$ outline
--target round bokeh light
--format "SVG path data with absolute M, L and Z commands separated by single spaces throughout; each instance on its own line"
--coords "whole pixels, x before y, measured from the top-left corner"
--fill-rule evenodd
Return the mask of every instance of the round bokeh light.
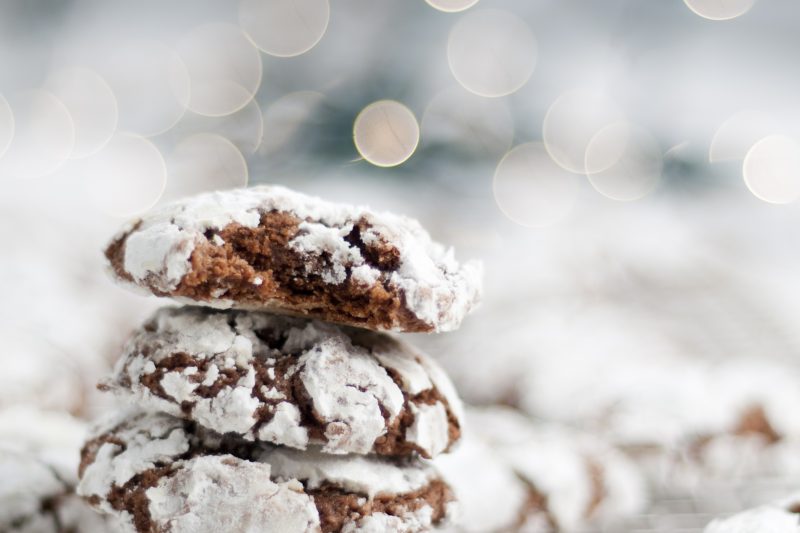
M 163 200 L 169 200 L 206 191 L 229 189 L 247 186 L 248 170 L 246 162 L 242 154 L 231 141 L 217 134 L 199 133 L 186 138 L 176 145 L 168 160 L 168 181 Z
M 221 23 L 212 23 L 195 28 L 182 38 L 178 46 L 178 51 L 186 66 L 191 83 L 191 93 L 189 101 L 189 108 L 198 114 L 210 116 L 224 116 L 235 112 L 244 107 L 253 97 L 261 82 L 262 74 L 261 56 L 253 44 L 237 26 Z
M 39 177 L 53 173 L 69 158 L 75 143 L 75 131 L 72 118 L 64 104 L 52 94 L 43 90 L 32 90 L 17 94 L 9 98 L 10 107 L 13 113 L 13 138 L 0 161 L 0 177 L 27 178 Z
M 0 94 L 0 158 L 3 156 L 10 145 L 14 136 L 15 124 L 14 115 L 8 102 L 2 94 Z
M 621 121 L 607 126 L 599 131 L 591 140 L 586 150 L 586 168 L 593 170 L 588 175 L 589 181 L 596 190 L 605 196 L 620 201 L 632 201 L 643 197 L 654 189 L 661 177 L 663 166 L 663 155 L 660 147 L 653 137 L 646 131 L 625 121 Z
M 755 3 L 755 0 L 684 0 L 687 7 L 696 14 L 704 18 L 712 20 L 728 20 L 736 18 L 744 14 L 750 10 Z
M 263 139 L 259 151 L 265 154 L 271 154 L 281 150 L 296 135 L 300 128 L 310 120 L 325 98 L 322 93 L 311 91 L 299 91 L 284 95 L 269 105 L 263 113 Z
M 258 48 L 268 54 L 280 57 L 293 57 L 307 52 L 321 40 L 326 30 L 330 15 L 330 8 L 328 0 L 242 0 L 239 5 L 239 22 L 243 29 Z
M 586 167 L 586 150 L 592 138 L 604 127 L 621 119 L 621 115 L 617 108 L 601 94 L 588 89 L 574 89 L 561 94 L 550 106 L 544 118 L 542 129 L 543 142 L 554 161 L 569 171 L 581 174 L 586 174 L 594 170 Z
M 496 168 L 493 180 L 493 190 L 495 201 L 502 212 L 510 219 L 518 224 L 528 227 L 547 227 L 565 218 L 573 208 L 577 195 L 577 177 L 554 163 L 542 143 L 533 142 L 517 146 L 507 153 Z
M 491 9 L 470 12 L 461 18 L 450 31 L 447 49 L 448 62 L 455 78 L 464 88 L 480 96 L 497 97 L 511 94 L 523 86 L 531 76 L 535 67 L 537 56 L 537 45 L 533 34 L 527 24 L 517 16 L 505 11 Z
M 771 135 L 762 139 L 753 145 L 747 153 L 743 163 L 743 175 L 746 186 L 757 198 L 770 203 L 781 204 L 793 202 L 800 196 L 800 146 L 795 139 L 782 135 Z
M 475 5 L 480 0 L 425 0 L 432 7 L 440 11 L 451 13 L 460 12 L 465 10 Z
M 420 136 L 419 126 L 413 113 L 405 106 L 398 102 L 390 100 L 381 100 L 373 103 L 364 108 L 355 119 L 353 130 L 354 143 L 360 155 L 366 160 L 374 165 L 382 167 L 389 167 L 399 165 L 411 157 L 417 147 Z
M 101 73 L 110 86 L 116 99 L 119 118 L 118 127 L 123 130 L 145 136 L 154 136 L 166 131 L 176 124 L 185 113 L 190 97 L 190 82 L 187 70 L 181 59 L 174 50 L 156 41 L 133 41 L 115 48 L 108 56 L 109 64 L 104 66 Z
M 166 165 L 161 153 L 151 141 L 139 135 L 119 132 L 115 134 L 101 150 L 81 161 L 83 173 L 88 194 L 93 203 L 103 212 L 118 217 L 129 217 L 146 211 L 156 203 L 164 192 L 166 180 Z
M 57 70 L 51 74 L 45 84 L 46 89 L 56 96 L 66 107 L 70 114 L 75 128 L 75 143 L 71 157 L 76 158 L 85 157 L 97 151 L 110 139 L 117 127 L 118 118 L 117 101 L 110 87 L 102 77 L 90 69 L 79 67 L 71 67 Z

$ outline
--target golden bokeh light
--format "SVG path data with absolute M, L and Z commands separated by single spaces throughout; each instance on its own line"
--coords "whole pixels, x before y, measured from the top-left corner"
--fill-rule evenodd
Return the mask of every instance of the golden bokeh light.
M 258 48 L 268 54 L 279 57 L 293 57 L 309 51 L 322 39 L 328 25 L 330 14 L 329 0 L 241 0 L 239 6 L 239 21 L 242 28 Z
M 603 95 L 590 89 L 574 89 L 563 93 L 551 104 L 545 116 L 542 127 L 543 142 L 554 161 L 569 171 L 584 174 L 593 171 L 586 168 L 586 150 L 592 138 L 603 128 L 622 119 L 621 112 Z
M 747 153 L 743 163 L 743 175 L 746 186 L 756 197 L 766 202 L 778 204 L 790 203 L 800 198 L 800 144 L 793 138 L 782 135 L 769 135 L 755 143 Z
M 480 0 L 425 0 L 429 5 L 437 10 L 449 13 L 461 12 L 475 5 Z
M 313 91 L 299 91 L 284 95 L 269 105 L 263 113 L 263 140 L 258 152 L 265 154 L 275 153 L 286 145 L 304 124 L 308 122 L 321 105 L 324 99 L 324 94 Z
M 509 219 L 522 226 L 536 228 L 549 226 L 565 218 L 571 211 L 576 200 L 578 189 L 577 177 L 554 163 L 543 144 L 538 141 L 515 146 L 500 162 L 496 169 L 493 180 L 493 190 L 494 198 L 499 208 Z
M 533 34 L 527 24 L 514 14 L 500 10 L 489 9 L 470 12 L 461 18 L 451 30 L 448 41 L 447 52 L 449 66 L 455 78 L 465 89 L 480 96 L 497 97 L 510 94 L 521 88 L 531 76 L 534 70 L 537 58 L 537 45 Z
M 183 62 L 174 50 L 157 41 L 135 41 L 122 44 L 108 54 L 109 63 L 103 66 L 101 73 L 110 86 L 116 99 L 119 117 L 118 129 L 146 136 L 153 136 L 163 133 L 175 125 L 185 113 L 190 97 L 190 84 L 187 70 Z
M 483 157 L 497 157 L 508 151 L 512 144 L 514 133 L 514 121 L 507 103 L 504 99 L 491 99 L 480 97 L 466 91 L 460 87 L 453 87 L 442 91 L 433 98 L 425 110 L 421 123 L 422 138 L 424 143 L 440 143 L 460 147 Z
M 71 156 L 73 158 L 85 157 L 99 150 L 111 137 L 116 129 L 118 121 L 117 101 L 110 87 L 102 77 L 92 70 L 81 67 L 69 67 L 57 70 L 50 75 L 45 83 L 45 88 L 54 95 L 65 105 L 71 116 L 75 130 L 75 143 Z
M 99 210 L 112 216 L 125 218 L 142 213 L 155 205 L 163 193 L 166 182 L 166 164 L 160 152 L 152 142 L 142 136 L 118 131 L 102 149 L 87 158 L 80 160 L 81 170 L 88 196 L 92 202 Z
M 420 134 L 419 126 L 413 113 L 405 106 L 398 102 L 390 100 L 382 100 L 373 103 L 364 108 L 355 119 L 353 130 L 354 143 L 360 155 L 371 164 L 382 167 L 389 167 L 399 165 L 412 156 L 419 142 Z
M 0 159 L 4 155 L 11 143 L 14 135 L 15 127 L 15 122 L 12 110 L 8 102 L 4 96 L 0 93 Z
M 177 144 L 167 160 L 168 178 L 163 200 L 167 201 L 201 192 L 234 188 L 246 186 L 248 181 L 248 167 L 242 154 L 231 141 L 219 135 L 210 133 L 200 133 L 187 137 Z
M 743 160 L 750 148 L 759 140 L 780 130 L 780 124 L 770 116 L 762 112 L 751 110 L 744 110 L 735 114 L 722 123 L 712 138 L 709 149 L 709 162 Z
M 755 4 L 755 0 L 683 0 L 688 8 L 696 14 L 704 18 L 712 20 L 728 20 L 736 18 L 748 12 Z
M 188 71 L 191 85 L 189 108 L 199 114 L 209 116 L 223 116 L 236 112 L 252 100 L 261 83 L 262 73 L 262 65 L 260 53 L 238 26 L 222 23 L 213 23 L 197 27 L 183 37 L 178 46 L 178 51 Z
M 75 130 L 72 119 L 65 105 L 51 93 L 43 90 L 30 90 L 10 96 L 8 101 L 14 117 L 13 128 L 13 138 L 0 161 L 0 177 L 23 178 L 41 177 L 55 172 L 69 157 L 75 144 Z
M 652 136 L 644 129 L 624 121 L 620 121 L 609 125 L 599 131 L 590 141 L 586 150 L 586 168 L 591 169 L 588 178 L 592 186 L 603 195 L 618 201 L 632 201 L 642 198 L 652 191 L 659 182 L 663 168 L 663 156 L 661 148 Z

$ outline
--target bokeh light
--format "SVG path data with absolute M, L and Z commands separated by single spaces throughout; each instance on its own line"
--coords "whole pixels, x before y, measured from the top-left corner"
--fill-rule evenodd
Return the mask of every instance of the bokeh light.
M 298 91 L 283 96 L 272 103 L 265 110 L 263 116 L 263 140 L 258 152 L 266 155 L 277 152 L 286 145 L 303 125 L 308 122 L 324 100 L 324 94 L 313 91 Z
M 101 73 L 110 86 L 117 102 L 120 129 L 145 136 L 152 136 L 165 132 L 175 125 L 185 113 L 190 97 L 190 85 L 188 73 L 183 62 L 174 50 L 156 41 L 135 41 L 121 44 L 108 54 L 108 59 L 114 62 L 104 66 Z
M 4 96 L 0 93 L 0 158 L 3 156 L 10 145 L 14 135 L 15 125 L 14 115 L 8 102 Z
M 770 203 L 782 204 L 795 201 L 800 195 L 800 145 L 795 139 L 782 135 L 770 135 L 755 143 L 746 155 L 743 164 L 743 175 L 746 186 L 757 198 Z
M 167 175 L 165 162 L 160 152 L 152 142 L 142 136 L 118 131 L 100 151 L 80 161 L 82 173 L 89 198 L 98 209 L 113 216 L 126 218 L 143 212 L 155 205 L 164 191 Z
M 242 0 L 239 5 L 239 22 L 243 29 L 258 48 L 268 54 L 280 57 L 290 57 L 302 54 L 314 47 L 322 38 L 329 22 L 330 8 L 328 0 Z
M 659 181 L 663 168 L 663 155 L 660 147 L 654 138 L 644 129 L 624 121 L 620 121 L 609 125 L 599 131 L 590 141 L 586 150 L 586 168 L 591 169 L 588 178 L 593 187 L 604 196 L 621 201 L 632 201 L 643 197 L 653 190 Z
M 542 129 L 543 142 L 554 161 L 569 171 L 582 174 L 590 172 L 586 167 L 586 150 L 593 137 L 603 128 L 622 119 L 621 112 L 601 93 L 587 89 L 575 89 L 562 93 L 549 107 L 544 119 Z
M 514 122 L 507 103 L 504 99 L 489 99 L 477 96 L 459 87 L 442 90 L 433 98 L 424 112 L 421 123 L 422 139 L 426 144 L 440 143 L 466 150 L 473 154 L 485 157 L 496 157 L 507 152 L 513 142 L 514 130 Z
M 533 34 L 527 24 L 517 16 L 505 11 L 491 9 L 470 12 L 461 18 L 450 31 L 447 49 L 448 61 L 452 72 L 457 81 L 466 89 L 478 95 L 488 97 L 497 97 L 511 94 L 523 86 L 531 76 L 534 70 L 537 58 L 537 45 Z
M 382 167 L 389 167 L 399 165 L 408 159 L 414 152 L 418 144 L 420 136 L 419 126 L 413 113 L 405 106 L 398 102 L 390 100 L 381 100 L 373 103 L 364 108 L 355 119 L 353 130 L 354 143 L 358 151 L 363 158 L 374 165 Z
M 451 13 L 463 11 L 477 4 L 478 0 L 425 0 L 429 5 L 440 11 Z
M 231 141 L 217 134 L 199 133 L 186 138 L 178 143 L 168 158 L 167 166 L 168 172 L 167 186 L 163 197 L 165 201 L 206 191 L 227 189 L 247 186 L 248 170 L 246 162 L 242 154 Z
M 220 117 L 211 117 L 190 113 L 185 116 L 172 131 L 170 137 L 174 139 L 183 139 L 193 134 L 209 132 L 218 134 L 232 142 L 242 153 L 249 154 L 255 153 L 262 142 L 263 132 L 263 120 L 261 108 L 254 98 L 242 108 L 234 113 Z
M 722 123 L 712 138 L 709 149 L 709 162 L 717 162 L 735 160 L 743 160 L 750 148 L 759 140 L 771 134 L 778 133 L 781 129 L 780 124 L 772 117 L 762 112 L 751 110 L 744 110 L 735 114 Z
M 19 93 L 8 98 L 14 119 L 14 129 L 13 138 L 4 155 L 0 160 L 0 177 L 22 178 L 39 177 L 53 173 L 69 158 L 75 144 L 75 131 L 72 119 L 65 105 L 52 94 L 43 90 L 32 90 Z
M 178 51 L 186 66 L 191 83 L 191 95 L 189 101 L 189 108 L 198 114 L 210 116 L 223 116 L 236 112 L 247 104 L 253 97 L 261 82 L 262 74 L 261 56 L 253 44 L 239 28 L 231 24 L 214 23 L 197 27 L 182 38 L 178 46 Z
M 75 130 L 75 143 L 71 157 L 76 158 L 85 157 L 99 150 L 111 137 L 116 129 L 118 120 L 117 101 L 111 89 L 102 77 L 90 69 L 79 67 L 69 67 L 60 69 L 52 73 L 45 83 L 46 89 L 54 95 L 65 105 L 71 116 Z
M 741 16 L 751 9 L 756 0 L 684 0 L 685 4 L 695 13 L 704 18 L 712 20 L 729 20 Z
M 553 224 L 566 217 L 573 208 L 577 195 L 577 177 L 554 163 L 543 144 L 538 141 L 515 146 L 500 162 L 495 171 L 493 182 L 494 199 L 502 212 L 510 219 L 518 224 L 528 227 L 545 227 Z

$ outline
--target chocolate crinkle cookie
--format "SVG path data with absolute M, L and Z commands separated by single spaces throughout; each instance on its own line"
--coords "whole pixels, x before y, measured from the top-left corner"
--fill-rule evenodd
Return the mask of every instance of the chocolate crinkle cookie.
M 435 362 L 407 344 L 388 335 L 312 320 L 256 312 L 222 311 L 197 307 L 159 309 L 130 339 L 112 377 L 102 385 L 148 410 L 160 411 L 191 420 L 216 432 L 237 434 L 245 438 L 303 449 L 310 445 L 320 445 L 323 452 L 337 454 L 408 455 L 415 452 L 429 458 L 448 450 L 460 436 L 461 404 L 450 382 Z
M 408 218 L 347 205 L 331 203 L 277 186 L 263 186 L 203 194 L 163 207 L 128 225 L 110 244 L 105 252 L 116 277 L 153 293 L 220 308 L 260 309 L 305 316 L 372 329 L 421 332 L 456 330 L 466 314 L 477 305 L 481 289 L 481 265 L 474 261 L 458 264 L 451 250 L 433 241 L 419 223 Z
M 230 435 L 222 436 L 187 421 L 164 414 L 129 413 L 98 428 L 82 450 L 78 493 L 101 511 L 118 516 L 128 529 L 140 532 L 198 533 L 227 531 L 268 533 L 301 532 L 412 532 L 427 531 L 448 520 L 453 498 L 449 488 L 432 468 L 418 459 L 392 460 L 371 456 L 337 456 L 310 450 L 304 452 L 260 443 L 250 443 Z

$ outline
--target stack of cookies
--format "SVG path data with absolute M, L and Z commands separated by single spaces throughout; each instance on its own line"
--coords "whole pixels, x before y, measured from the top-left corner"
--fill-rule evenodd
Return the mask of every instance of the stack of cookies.
M 461 405 L 448 378 L 432 360 L 406 343 L 380 331 L 431 332 L 454 330 L 479 299 L 481 270 L 476 262 L 456 263 L 451 250 L 434 242 L 415 220 L 327 202 L 278 187 L 267 186 L 201 195 L 160 209 L 126 227 L 105 251 L 114 275 L 122 283 L 191 305 L 161 308 L 131 337 L 112 375 L 100 387 L 130 400 L 131 408 L 98 425 L 82 450 L 79 493 L 101 512 L 116 515 L 127 530 L 142 532 L 411 532 L 432 530 L 446 523 L 453 509 L 454 494 L 427 460 L 449 450 L 461 435 Z

